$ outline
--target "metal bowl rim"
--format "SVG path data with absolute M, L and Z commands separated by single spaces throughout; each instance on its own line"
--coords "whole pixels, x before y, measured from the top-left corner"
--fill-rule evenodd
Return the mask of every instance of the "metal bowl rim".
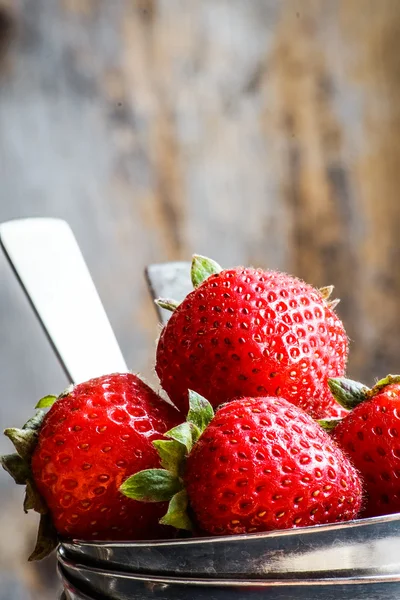
M 392 514 L 322 525 L 318 525 L 265 532 L 248 534 L 243 534 L 228 536 L 210 536 L 191 538 L 177 539 L 126 541 L 117 541 L 97 540 L 95 541 L 75 539 L 69 540 L 61 540 L 61 544 L 69 549 L 75 546 L 94 547 L 127 548 L 125 547 L 135 548 L 177 546 L 209 544 L 238 543 L 243 543 L 249 540 L 266 539 L 277 537 L 283 537 L 309 534 L 317 531 L 321 532 L 326 531 L 338 531 L 358 527 L 364 527 L 382 523 L 387 523 L 400 520 L 400 513 L 394 513 Z
M 58 553 L 58 562 L 62 569 L 71 570 L 76 572 L 80 572 L 84 571 L 88 574 L 99 575 L 103 577 L 128 580 L 150 584 L 173 585 L 192 585 L 196 587 L 217 587 L 221 588 L 240 587 L 254 588 L 271 586 L 278 587 L 290 586 L 292 587 L 299 586 L 304 587 L 308 586 L 335 585 L 352 585 L 382 583 L 391 583 L 400 582 L 400 574 L 396 575 L 385 575 L 350 577 L 318 578 L 298 580 L 294 579 L 231 579 L 189 578 L 137 574 L 121 571 L 104 570 L 94 567 L 90 567 L 76 563 L 67 560 Z

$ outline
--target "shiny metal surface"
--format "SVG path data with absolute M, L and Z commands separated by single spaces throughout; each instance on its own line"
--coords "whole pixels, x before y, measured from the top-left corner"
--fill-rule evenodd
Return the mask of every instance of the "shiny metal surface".
M 41 322 L 71 382 L 78 383 L 99 375 L 112 372 L 124 372 L 128 370 L 109 322 L 73 233 L 68 224 L 64 220 L 44 218 L 33 218 L 11 221 L 0 224 L 0 242 L 37 315 Z
M 275 532 L 224 537 L 161 541 L 153 542 L 107 543 L 64 542 L 61 547 L 61 555 L 72 561 L 110 569 L 122 570 L 142 574 L 240 579 L 295 578 L 299 580 L 326 577 L 350 577 L 400 575 L 400 514 L 396 514 L 344 523 Z
M 191 262 L 170 262 L 168 263 L 153 264 L 147 267 L 145 272 L 146 278 L 151 295 L 153 299 L 162 298 L 170 298 L 181 302 L 189 292 L 193 290 L 193 286 L 191 282 L 190 272 Z M 160 320 L 164 325 L 172 313 L 170 311 L 156 307 Z
M 64 590 L 59 600 L 99 600 L 99 596 L 96 597 L 90 596 L 81 591 L 75 586 L 70 583 L 62 574 L 59 569 L 59 576 L 64 586 Z
M 99 595 L 110 600 L 144 600 L 150 598 L 161 600 L 250 600 L 261 600 L 267 598 L 291 600 L 333 600 L 339 598 L 343 600 L 376 599 L 398 599 L 400 595 L 400 575 L 372 576 L 345 578 L 325 578 L 302 581 L 293 579 L 249 580 L 234 580 L 182 578 L 173 578 L 158 576 L 137 575 L 121 572 L 106 571 L 69 562 L 60 557 L 60 571 L 66 580 L 91 596 Z

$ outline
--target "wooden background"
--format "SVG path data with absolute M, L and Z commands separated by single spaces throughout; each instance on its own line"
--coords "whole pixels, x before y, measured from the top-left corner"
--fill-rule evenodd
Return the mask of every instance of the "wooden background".
M 342 301 L 338 309 L 352 340 L 349 374 L 371 383 L 376 377 L 400 370 L 400 245 L 400 4 L 397 0 L 0 0 L 0 221 L 23 216 L 55 216 L 67 219 L 73 227 L 130 367 L 151 379 L 157 324 L 142 275 L 144 265 L 154 261 L 188 258 L 193 251 L 210 255 L 226 266 L 243 263 L 287 270 L 318 286 L 333 283 Z M 0 255 L 0 425 L 20 425 L 41 395 L 60 392 L 67 383 L 4 258 Z M 5 473 L 0 475 L 0 600 L 55 600 L 54 560 L 28 567 L 24 561 L 32 544 L 36 519 L 21 513 L 22 491 L 13 487 Z M 0 453 L 11 449 L 6 439 L 0 439 Z

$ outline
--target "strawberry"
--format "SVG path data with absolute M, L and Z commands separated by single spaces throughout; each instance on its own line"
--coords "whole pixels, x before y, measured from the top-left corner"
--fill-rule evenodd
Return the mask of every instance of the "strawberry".
M 350 461 L 330 437 L 307 413 L 280 397 L 241 398 L 222 406 L 213 419 L 211 405 L 191 391 L 188 421 L 165 435 L 172 441 L 162 443 L 161 460 L 165 468 L 163 476 L 161 469 L 146 471 L 136 474 L 123 484 L 122 491 L 130 497 L 142 501 L 171 499 L 169 510 L 160 522 L 189 529 L 190 523 L 186 510 L 188 502 L 196 524 L 205 532 L 212 535 L 225 535 L 257 532 L 350 520 L 356 517 L 360 509 L 362 497 L 361 481 Z M 186 458 L 182 461 L 182 454 L 176 453 L 176 461 L 170 460 L 176 448 L 183 445 Z M 196 405 L 207 409 L 207 417 L 202 419 L 196 411 Z
M 192 265 L 192 279 L 195 289 L 179 305 L 173 301 L 160 299 L 158 305 L 174 311 L 158 340 L 156 370 L 163 387 L 177 407 L 187 411 L 187 392 L 189 388 L 206 397 L 214 407 L 238 397 L 253 397 L 270 395 L 281 396 L 303 409 L 315 418 L 345 416 L 345 412 L 334 400 L 328 386 L 327 379 L 344 375 L 348 350 L 347 336 L 342 323 L 333 310 L 338 301 L 328 302 L 332 287 L 318 290 L 298 279 L 284 273 L 239 267 L 223 271 L 215 262 L 195 255 Z
M 332 435 L 335 440 L 346 452 L 363 477 L 365 484 L 366 499 L 363 516 L 367 517 L 400 512 L 400 376 L 389 375 L 377 383 L 372 389 L 347 379 L 335 379 L 330 382 L 331 388 L 338 400 L 348 408 L 353 408 L 349 414 L 334 427 Z
M 27 497 L 24 508 L 35 508 L 42 513 L 49 513 L 54 527 L 61 536 L 89 539 L 149 539 L 169 534 L 168 528 L 159 527 L 158 520 L 163 513 L 162 507 L 157 505 L 145 505 L 126 499 L 118 489 L 128 474 L 159 465 L 159 458 L 152 442 L 161 439 L 168 429 L 182 420 L 177 410 L 163 400 L 134 374 L 114 374 L 97 378 L 75 386 L 59 397 L 47 397 L 40 402 L 35 423 L 30 420 L 23 429 L 9 429 L 4 432 L 14 443 L 19 454 L 2 458 L 3 466 L 21 483 L 27 482 Z M 40 540 L 38 552 L 32 558 L 42 557 L 47 551 Z M 46 415 L 42 408 L 50 405 L 50 409 Z M 49 526 L 48 520 L 42 523 L 42 529 Z

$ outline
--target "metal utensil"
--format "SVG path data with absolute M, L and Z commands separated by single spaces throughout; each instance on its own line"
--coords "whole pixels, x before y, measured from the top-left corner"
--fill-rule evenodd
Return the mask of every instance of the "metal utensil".
M 60 571 L 66 580 L 91 596 L 99 595 L 110 600 L 143 600 L 156 598 L 160 600 L 239 600 L 264 600 L 270 598 L 276 600 L 335 600 L 339 597 L 343 600 L 384 600 L 398 600 L 400 592 L 400 575 L 389 575 L 341 578 L 310 579 L 306 581 L 286 579 L 256 580 L 234 580 L 182 578 L 174 578 L 163 576 L 136 575 L 119 571 L 107 571 L 70 562 L 59 556 Z
M 151 295 L 153 299 L 162 298 L 171 298 L 179 302 L 183 300 L 188 293 L 193 290 L 190 274 L 190 262 L 170 262 L 150 265 L 146 268 L 145 273 L 146 278 Z M 171 314 L 169 311 L 157 307 L 158 315 L 162 324 L 166 323 Z
M 202 538 L 148 542 L 111 543 L 63 542 L 59 555 L 72 561 L 107 569 L 118 569 L 139 574 L 216 578 L 221 579 L 251 579 L 290 578 L 303 581 L 308 579 L 328 577 L 400 576 L 400 514 L 397 514 L 349 522 L 266 533 L 212 538 Z
M 106 373 L 117 372 L 124 372 L 128 370 L 94 284 L 72 231 L 68 224 L 63 220 L 46 218 L 31 218 L 11 221 L 0 224 L 0 242 L 8 259 L 47 335 L 67 375 L 71 382 L 78 383 Z

